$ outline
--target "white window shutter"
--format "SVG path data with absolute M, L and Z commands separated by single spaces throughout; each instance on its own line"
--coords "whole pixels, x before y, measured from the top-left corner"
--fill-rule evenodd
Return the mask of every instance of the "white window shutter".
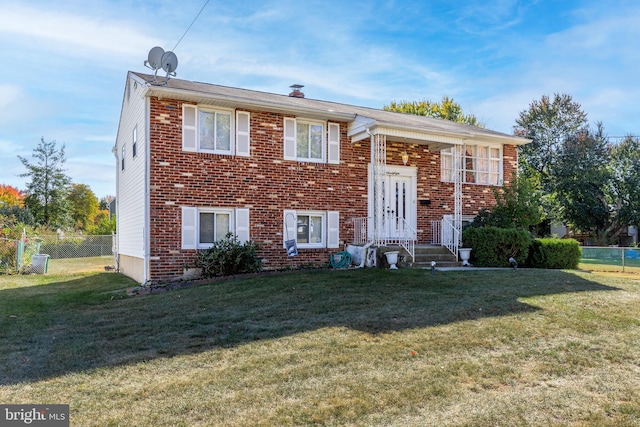
M 182 249 L 196 249 L 198 242 L 197 232 L 198 216 L 198 209 L 194 207 L 182 207 Z
M 329 211 L 327 217 L 327 248 L 339 248 L 339 211 Z
M 337 123 L 328 123 L 328 163 L 333 164 L 340 164 L 340 125 Z
M 285 242 L 288 240 L 297 240 L 297 214 L 295 210 L 284 210 L 284 214 L 283 223 L 284 227 L 283 234 L 283 247 Z
M 250 116 L 249 112 L 238 111 L 236 114 L 236 154 L 239 156 L 250 156 Z
M 296 120 L 293 118 L 284 118 L 284 160 L 296 160 Z
M 182 145 L 183 151 L 197 151 L 197 108 L 195 105 L 183 104 L 182 115 L 183 118 L 182 123 Z
M 249 209 L 242 208 L 242 209 L 239 208 L 235 210 L 235 234 L 240 243 L 244 243 L 250 241 L 250 228 L 249 213 Z

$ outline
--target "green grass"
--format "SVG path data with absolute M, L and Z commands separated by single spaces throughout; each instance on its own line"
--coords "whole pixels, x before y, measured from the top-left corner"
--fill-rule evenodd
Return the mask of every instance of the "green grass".
M 610 259 L 582 258 L 579 264 L 579 268 L 582 269 L 596 271 L 621 271 L 633 273 L 640 273 L 640 259 L 633 259 L 629 258 L 624 260 L 624 267 L 622 263 L 622 259 Z
M 145 296 L 128 297 L 125 288 L 136 285 L 119 274 L 96 271 L 78 274 L 0 277 L 0 403 L 70 403 L 72 425 L 190 426 L 194 425 L 237 426 L 329 425 L 344 426 L 400 425 L 513 426 L 521 425 L 582 426 L 640 426 L 640 281 L 637 276 L 600 275 L 575 272 L 526 270 L 430 272 L 404 269 L 396 271 L 366 270 L 295 272 L 224 281 Z

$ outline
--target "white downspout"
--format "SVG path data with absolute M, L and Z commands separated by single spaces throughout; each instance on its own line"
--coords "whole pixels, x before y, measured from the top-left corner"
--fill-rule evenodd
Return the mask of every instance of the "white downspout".
M 150 98 L 145 95 L 145 112 L 144 119 L 146 152 L 144 168 L 144 197 L 143 201 L 144 209 L 143 242 L 144 266 L 144 272 L 143 283 L 147 283 L 150 279 L 150 227 L 150 170 L 150 153 L 151 149 L 150 138 Z

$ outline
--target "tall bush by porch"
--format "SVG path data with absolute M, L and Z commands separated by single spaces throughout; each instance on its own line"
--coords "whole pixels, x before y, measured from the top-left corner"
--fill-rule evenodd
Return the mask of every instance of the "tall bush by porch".
M 544 238 L 534 239 L 531 243 L 527 266 L 535 268 L 556 269 L 576 269 L 581 258 L 582 252 L 578 241 L 571 239 Z
M 523 262 L 527 259 L 531 242 L 530 234 L 526 231 L 510 228 L 501 228 L 489 226 L 490 227 L 474 227 L 468 228 L 463 231 L 463 246 L 473 248 L 470 261 L 474 265 L 480 267 L 510 267 L 509 259 L 513 257 L 519 262 Z

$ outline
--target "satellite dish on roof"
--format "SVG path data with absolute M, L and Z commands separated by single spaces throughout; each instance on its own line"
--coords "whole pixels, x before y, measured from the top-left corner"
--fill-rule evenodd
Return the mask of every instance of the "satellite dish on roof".
M 176 75 L 175 71 L 178 65 L 178 60 L 176 54 L 170 51 L 165 52 L 162 47 L 156 46 L 149 51 L 148 58 L 144 63 L 145 67 L 152 69 L 154 72 L 153 84 L 157 82 L 157 73 L 159 69 L 163 69 L 166 73 L 166 80 L 160 84 L 166 84 L 169 79 L 169 76 L 174 76 Z
M 160 69 L 162 66 L 162 57 L 165 52 L 162 47 L 156 46 L 150 50 L 148 55 L 148 59 L 145 63 L 145 65 L 148 65 L 151 69 L 156 70 Z
M 170 75 L 175 76 L 175 71 L 178 65 L 178 60 L 176 55 L 172 51 L 167 51 L 162 55 L 161 62 L 162 69 L 167 72 L 167 77 Z

